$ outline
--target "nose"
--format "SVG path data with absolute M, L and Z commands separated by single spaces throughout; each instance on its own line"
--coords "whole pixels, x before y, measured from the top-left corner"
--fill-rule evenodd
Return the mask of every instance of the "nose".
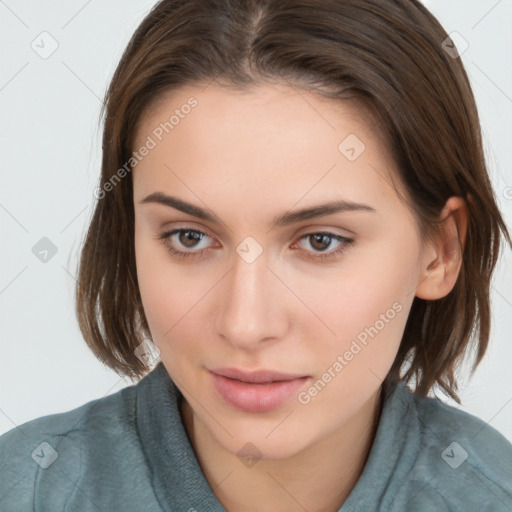
M 263 342 L 267 343 L 282 338 L 287 328 L 287 317 L 286 308 L 283 302 L 285 298 L 285 287 L 282 283 L 267 266 L 265 252 L 250 264 L 235 252 L 233 259 L 233 267 L 223 281 L 220 290 L 216 321 L 217 332 L 230 344 L 236 348 L 248 350 L 258 349 Z

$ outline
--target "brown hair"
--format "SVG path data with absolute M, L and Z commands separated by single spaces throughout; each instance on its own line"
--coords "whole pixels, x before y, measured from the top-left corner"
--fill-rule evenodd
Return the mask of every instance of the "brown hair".
M 398 354 L 383 385 L 416 379 L 415 393 L 425 396 L 435 384 L 460 404 L 454 372 L 468 349 L 473 331 L 478 331 L 477 348 L 472 374 L 486 352 L 490 331 L 490 280 L 500 252 L 500 228 L 512 246 L 512 241 L 497 206 L 484 159 L 479 119 L 471 87 L 460 57 L 447 54 L 442 45 L 448 36 L 437 19 L 417 0 L 162 0 L 153 7 L 133 35 L 113 76 L 103 104 L 104 126 L 100 195 L 93 214 L 80 257 L 76 293 L 76 313 L 83 338 L 99 360 L 118 373 L 137 380 L 150 370 L 133 351 L 150 334 L 138 289 L 135 260 L 133 188 L 131 166 L 115 186 L 107 187 L 115 173 L 129 162 L 137 124 L 145 111 L 167 92 L 187 84 L 198 84 L 223 79 L 223 86 L 244 89 L 267 82 L 280 81 L 336 100 L 356 102 L 371 113 L 395 160 L 410 205 L 425 240 L 434 240 L 439 233 L 439 215 L 449 196 L 462 196 L 467 202 L 469 218 L 461 268 L 456 284 L 447 296 L 435 301 L 414 299 Z M 404 363 L 409 364 L 406 374 L 399 376 Z

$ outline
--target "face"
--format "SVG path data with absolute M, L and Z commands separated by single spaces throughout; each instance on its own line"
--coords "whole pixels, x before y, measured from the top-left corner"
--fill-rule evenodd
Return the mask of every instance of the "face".
M 140 120 L 134 149 L 150 148 L 133 169 L 135 217 L 135 246 L 138 281 L 146 317 L 163 364 L 184 395 L 194 420 L 226 450 L 235 454 L 249 442 L 267 458 L 288 457 L 343 429 L 376 395 L 396 356 L 420 274 L 421 240 L 415 218 L 397 196 L 388 177 L 396 168 L 383 142 L 372 129 L 371 123 L 355 107 L 284 86 L 267 85 L 239 94 L 213 84 L 204 89 L 187 85 L 167 96 Z M 345 208 L 317 210 L 321 205 L 337 203 Z M 176 199 L 172 200 L 144 199 L 156 193 Z

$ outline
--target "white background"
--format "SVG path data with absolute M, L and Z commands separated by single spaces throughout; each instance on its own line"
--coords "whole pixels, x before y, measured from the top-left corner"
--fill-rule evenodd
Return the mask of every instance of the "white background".
M 97 361 L 83 341 L 74 313 L 73 294 L 78 253 L 94 204 L 93 190 L 100 174 L 101 127 L 98 122 L 101 100 L 123 50 L 132 34 L 154 1 L 142 0 L 85 0 L 44 2 L 0 0 L 1 75 L 0 82 L 1 127 L 1 154 L 0 223 L 1 228 L 0 279 L 1 342 L 0 349 L 0 434 L 34 418 L 75 408 L 87 402 L 115 392 L 132 383 L 120 377 Z M 426 3 L 448 32 L 457 31 L 470 45 L 461 56 L 472 83 L 482 121 L 487 159 L 498 202 L 508 226 L 512 226 L 512 0 L 433 0 Z M 512 441 L 512 257 L 510 249 L 505 249 L 494 277 L 492 292 L 493 323 L 489 351 L 473 377 L 460 381 L 462 409 L 483 419 Z M 30 46 L 44 30 L 58 42 L 58 49 L 49 57 L 43 60 Z M 48 237 L 57 247 L 58 253 L 45 264 L 32 254 L 32 247 L 43 237 Z

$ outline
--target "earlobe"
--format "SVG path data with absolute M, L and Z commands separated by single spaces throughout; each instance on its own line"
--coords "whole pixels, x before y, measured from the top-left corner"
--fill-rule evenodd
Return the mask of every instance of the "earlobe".
M 443 223 L 443 235 L 434 246 L 429 246 L 426 250 L 423 267 L 416 291 L 416 297 L 427 300 L 436 300 L 448 295 L 455 285 L 461 268 L 467 227 L 467 209 L 464 199 L 457 197 L 451 197 L 447 202 L 439 218 Z

